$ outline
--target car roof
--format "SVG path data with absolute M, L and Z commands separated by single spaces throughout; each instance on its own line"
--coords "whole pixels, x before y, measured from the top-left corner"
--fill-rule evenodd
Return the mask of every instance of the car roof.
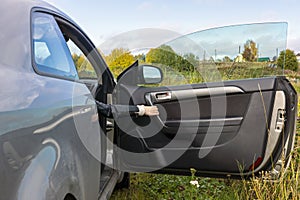
M 48 11 L 56 14 L 65 18 L 72 22 L 72 20 L 64 13 L 50 4 L 46 2 L 39 0 L 2 0 L 0 6 L 0 48 L 0 65 L 1 69 L 4 67 L 11 69 L 11 70 L 16 69 L 19 71 L 28 72 L 34 72 L 31 64 L 31 13 L 33 9 Z

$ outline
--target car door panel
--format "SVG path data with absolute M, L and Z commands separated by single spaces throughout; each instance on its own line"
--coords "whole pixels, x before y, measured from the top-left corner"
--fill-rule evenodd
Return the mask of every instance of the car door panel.
M 124 100 L 134 104 L 158 105 L 161 115 L 152 119 L 162 129 L 156 134 L 149 137 L 147 132 L 139 130 L 137 134 L 133 124 L 130 135 L 122 131 L 118 132 L 120 138 L 118 144 L 123 149 L 137 153 L 143 153 L 161 151 L 152 157 L 152 161 L 148 163 L 142 162 L 138 163 L 133 159 L 122 158 L 123 165 L 130 169 L 134 168 L 135 170 L 160 166 L 164 168 L 159 171 L 172 173 L 176 172 L 183 173 L 188 173 L 191 166 L 204 174 L 224 175 L 229 174 L 238 175 L 242 172 L 251 175 L 254 164 L 256 169 L 269 168 L 271 164 L 267 162 L 278 152 L 281 135 L 281 131 L 274 131 L 279 123 L 278 112 L 287 110 L 285 104 L 274 105 L 277 101 L 281 102 L 290 100 L 286 98 L 287 90 L 284 85 L 285 79 L 273 77 L 269 78 L 253 79 L 215 83 L 207 87 L 207 84 L 196 84 L 189 86 L 155 87 L 151 88 L 144 87 L 119 85 L 121 99 L 117 98 L 120 103 Z M 180 158 L 166 166 L 163 166 L 166 155 L 185 151 Z M 151 120 L 145 116 L 140 118 L 133 118 L 134 123 L 140 126 L 146 126 Z M 201 157 L 199 151 L 210 151 L 206 156 Z M 224 114 L 224 98 L 226 109 Z

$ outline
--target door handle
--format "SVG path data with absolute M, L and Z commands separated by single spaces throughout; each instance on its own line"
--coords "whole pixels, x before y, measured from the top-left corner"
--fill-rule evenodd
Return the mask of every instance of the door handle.
M 170 100 L 172 97 L 172 93 L 168 91 L 169 92 L 160 92 L 155 94 L 156 101 L 157 100 L 161 100 L 159 101 L 164 100 Z
M 145 96 L 146 101 L 148 105 L 154 105 L 152 104 L 163 102 L 172 100 L 174 95 L 173 96 L 171 91 L 163 91 L 161 92 L 156 92 L 146 93 Z

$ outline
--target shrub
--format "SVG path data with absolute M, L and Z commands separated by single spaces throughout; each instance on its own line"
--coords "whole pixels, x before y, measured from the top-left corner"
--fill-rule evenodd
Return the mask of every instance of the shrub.
M 297 58 L 294 52 L 294 51 L 288 49 L 285 51 L 281 51 L 280 55 L 277 61 L 277 63 L 278 67 L 295 71 L 299 70 L 298 69 L 298 63 Z

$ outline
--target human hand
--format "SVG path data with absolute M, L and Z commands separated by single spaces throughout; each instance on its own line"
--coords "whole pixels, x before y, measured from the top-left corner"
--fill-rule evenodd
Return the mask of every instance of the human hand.
M 150 116 L 155 116 L 159 115 L 158 107 L 156 106 L 144 106 L 145 112 L 144 116 L 145 115 Z
M 138 105 L 139 111 L 139 115 L 142 116 L 144 115 L 149 116 L 154 116 L 159 115 L 159 112 L 157 106 L 150 106 Z

